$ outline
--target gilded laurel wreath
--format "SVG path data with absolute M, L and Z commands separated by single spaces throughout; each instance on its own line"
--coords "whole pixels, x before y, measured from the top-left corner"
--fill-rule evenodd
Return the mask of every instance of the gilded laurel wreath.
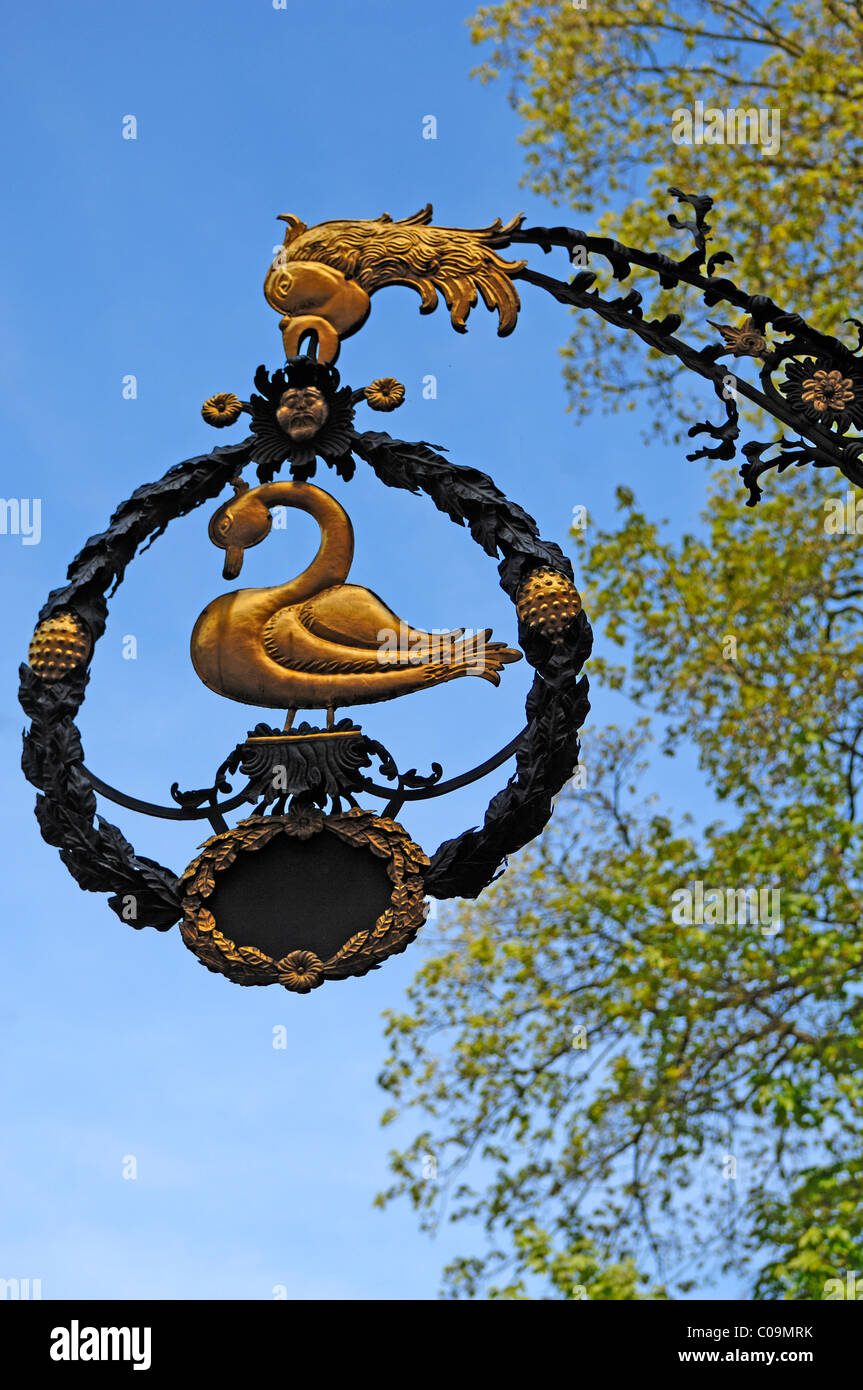
M 303 806 L 285 816 L 245 819 L 232 830 L 210 838 L 182 876 L 184 918 L 179 928 L 184 942 L 207 968 L 245 986 L 279 983 L 292 992 L 307 993 L 327 980 L 362 975 L 412 942 L 425 918 L 425 901 L 422 875 L 430 860 L 399 824 L 358 808 L 342 814 L 328 816 L 315 807 Z M 219 931 L 205 901 L 215 890 L 217 874 L 227 868 L 241 852 L 256 851 L 282 833 L 302 840 L 327 831 L 357 848 L 365 848 L 386 861 L 386 873 L 394 885 L 389 905 L 372 928 L 355 933 L 334 955 L 322 962 L 311 950 L 293 950 L 278 961 L 253 946 L 239 946 Z

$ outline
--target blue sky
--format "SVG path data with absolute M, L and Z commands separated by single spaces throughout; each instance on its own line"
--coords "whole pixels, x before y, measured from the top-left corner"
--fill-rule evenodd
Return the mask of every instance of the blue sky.
M 400 1135 L 379 1129 L 383 1008 L 399 1005 L 422 955 L 417 945 L 372 975 L 297 997 L 276 989 L 244 990 L 203 970 L 174 932 L 132 931 L 119 923 L 100 896 L 81 892 L 37 832 L 32 789 L 19 774 L 21 717 L 16 679 L 39 608 L 87 537 L 103 529 L 116 504 L 179 460 L 242 436 L 242 427 L 216 435 L 199 418 L 202 399 L 221 389 L 247 396 L 256 365 L 282 360 L 277 317 L 262 298 L 263 276 L 284 228 L 275 215 L 293 211 L 310 224 L 331 217 L 407 216 L 430 200 L 441 225 L 479 225 L 524 209 L 532 223 L 562 216 L 518 186 L 523 162 L 504 88 L 474 81 L 464 0 L 410 6 L 378 1 L 273 9 L 270 0 L 68 5 L 49 2 L 7 15 L 3 84 L 7 210 L 3 225 L 4 495 L 42 499 L 41 543 L 0 535 L 3 586 L 2 837 L 6 867 L 0 995 L 4 1108 L 0 1276 L 42 1279 L 43 1297 L 269 1298 L 278 1284 L 293 1298 L 433 1298 L 444 1259 L 479 1238 L 463 1228 L 429 1241 L 406 1208 L 373 1209 L 373 1194 L 387 1183 L 386 1153 Z M 378 294 L 362 334 L 344 344 L 338 368 L 353 387 L 390 374 L 406 383 L 407 404 L 382 427 L 448 447 L 455 461 L 481 468 L 538 519 L 545 537 L 565 543 L 573 505 L 584 504 L 598 525 L 611 521 L 615 484 L 633 486 L 647 513 L 692 528 L 704 498 L 704 474 L 675 448 L 642 447 L 639 416 L 573 427 L 557 357 L 571 325 L 558 305 L 524 285 L 520 327 L 504 341 L 480 304 L 464 337 L 454 334 L 445 311 L 420 319 L 417 296 L 402 288 Z M 170 785 L 203 786 L 258 715 L 204 689 L 187 659 L 195 616 L 222 589 L 221 556 L 206 539 L 207 507 L 178 523 L 133 565 L 114 600 L 79 723 L 90 768 L 134 795 L 165 802 Z M 382 488 L 365 470 L 350 485 L 318 476 L 351 511 L 357 539 L 353 576 L 417 626 L 494 626 L 496 636 L 515 639 L 513 616 L 490 559 L 426 501 Z M 524 664 L 507 670 L 498 692 L 484 681 L 463 681 L 363 714 L 363 725 L 407 766 L 442 761 L 450 776 L 491 754 L 521 726 L 529 673 Z M 489 780 L 402 818 L 427 850 L 479 819 L 497 783 Z M 300 517 L 247 557 L 243 583 L 268 584 L 299 572 L 313 553 L 313 524 Z M 181 871 L 203 835 L 104 806 L 140 852 Z M 687 762 L 662 772 L 669 797 L 692 775 Z M 620 707 L 595 690 L 595 718 L 619 717 Z M 122 378 L 137 376 L 138 400 L 122 399 Z M 120 136 L 126 114 L 138 120 L 137 141 Z M 422 399 L 421 381 L 436 376 L 437 400 Z M 125 636 L 137 637 L 138 659 L 122 659 Z M 426 115 L 437 118 L 437 140 L 421 138 Z M 137 1158 L 137 1180 L 121 1177 L 126 1155 Z M 359 424 L 380 429 L 382 418 L 360 408 Z M 287 1050 L 271 1046 L 278 1025 L 288 1028 Z

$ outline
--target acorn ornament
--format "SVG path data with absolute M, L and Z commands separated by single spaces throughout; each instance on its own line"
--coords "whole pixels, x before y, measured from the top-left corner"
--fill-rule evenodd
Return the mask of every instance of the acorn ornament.
M 44 680 L 53 681 L 61 679 L 71 671 L 86 663 L 92 650 L 92 642 L 89 632 L 81 620 L 72 611 L 61 611 L 45 619 L 38 624 L 30 643 L 28 655 L 28 662 L 32 670 Z
M 525 626 L 552 641 L 558 640 L 566 628 L 575 618 L 581 610 L 581 599 L 572 581 L 561 572 L 548 568 L 538 568 L 531 572 L 519 588 L 516 605 L 519 619 Z

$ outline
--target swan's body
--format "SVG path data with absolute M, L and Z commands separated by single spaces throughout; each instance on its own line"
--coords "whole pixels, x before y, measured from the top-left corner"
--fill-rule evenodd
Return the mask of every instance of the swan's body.
M 500 667 L 521 657 L 519 652 L 489 641 L 491 630 L 466 638 L 462 630 L 434 635 L 403 623 L 374 592 L 345 582 L 353 556 L 353 529 L 345 510 L 326 492 L 308 483 L 278 482 L 239 493 L 215 513 L 210 524 L 210 539 L 227 551 L 224 574 L 231 579 L 239 573 L 244 549 L 263 540 L 272 526 L 271 505 L 296 507 L 313 515 L 321 527 L 322 541 L 313 563 L 296 579 L 272 588 L 244 589 L 214 599 L 198 617 L 191 639 L 191 657 L 198 676 L 214 692 L 247 704 L 285 709 L 337 707 L 389 699 L 466 675 L 480 675 L 498 685 Z

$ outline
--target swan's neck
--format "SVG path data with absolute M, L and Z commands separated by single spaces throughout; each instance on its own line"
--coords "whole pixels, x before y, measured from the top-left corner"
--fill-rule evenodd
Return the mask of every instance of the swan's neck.
M 314 517 L 321 529 L 321 542 L 317 553 L 309 566 L 300 575 L 284 584 L 266 590 L 273 611 L 282 606 L 300 602 L 323 590 L 346 580 L 353 559 L 354 537 L 350 518 L 338 502 L 327 493 L 311 484 L 284 481 L 261 486 L 253 494 L 269 509 L 279 505 L 299 509 Z

